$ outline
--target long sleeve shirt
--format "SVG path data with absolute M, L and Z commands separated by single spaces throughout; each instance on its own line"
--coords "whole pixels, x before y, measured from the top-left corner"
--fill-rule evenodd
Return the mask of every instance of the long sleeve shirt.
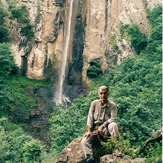
M 112 122 L 116 122 L 117 114 L 117 108 L 114 102 L 110 100 L 107 101 L 105 105 L 102 105 L 101 100 L 96 100 L 92 102 L 89 110 L 87 121 L 87 126 L 91 128 L 92 130 L 94 126 L 100 124 L 98 125 L 102 125 L 102 123 L 105 127 Z

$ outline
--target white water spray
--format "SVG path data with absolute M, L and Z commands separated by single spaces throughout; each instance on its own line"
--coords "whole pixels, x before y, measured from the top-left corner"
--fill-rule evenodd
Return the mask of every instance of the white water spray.
M 70 36 L 71 24 L 72 11 L 73 5 L 73 0 L 71 0 L 70 3 L 69 14 L 68 19 L 68 23 L 67 27 L 65 40 L 63 49 L 62 54 L 62 63 L 61 72 L 59 76 L 59 83 L 57 89 L 56 87 L 56 91 L 55 100 L 57 104 L 58 104 L 62 103 L 63 99 L 65 102 L 65 100 L 69 101 L 67 97 L 67 100 L 66 98 L 63 94 L 63 85 L 65 77 L 66 67 L 67 63 L 68 51 L 69 40 Z

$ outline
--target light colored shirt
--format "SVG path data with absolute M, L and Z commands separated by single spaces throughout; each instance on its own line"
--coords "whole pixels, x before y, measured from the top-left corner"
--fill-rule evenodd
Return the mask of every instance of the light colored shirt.
M 101 100 L 100 99 L 98 100 L 94 100 L 91 104 L 88 115 L 87 122 L 87 126 L 91 128 L 92 130 L 93 128 L 93 126 L 100 124 L 98 125 L 102 125 L 102 123 L 105 127 L 112 122 L 116 122 L 117 114 L 117 109 L 116 105 L 113 101 L 109 100 L 107 101 L 105 105 L 102 106 Z

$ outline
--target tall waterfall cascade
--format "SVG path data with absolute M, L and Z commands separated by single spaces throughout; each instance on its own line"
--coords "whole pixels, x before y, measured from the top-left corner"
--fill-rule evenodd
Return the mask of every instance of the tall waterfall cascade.
M 62 55 L 62 59 L 61 68 L 58 81 L 58 85 L 56 89 L 55 98 L 56 105 L 57 104 L 59 104 L 63 102 L 64 101 L 69 101 L 63 93 L 63 87 L 65 76 L 67 63 L 68 53 L 68 49 L 70 36 L 71 24 L 72 13 L 73 5 L 73 0 L 69 0 L 71 1 L 67 1 L 70 3 L 70 7 L 69 11 L 68 20 L 66 34 L 64 38 L 65 38 L 63 46 Z

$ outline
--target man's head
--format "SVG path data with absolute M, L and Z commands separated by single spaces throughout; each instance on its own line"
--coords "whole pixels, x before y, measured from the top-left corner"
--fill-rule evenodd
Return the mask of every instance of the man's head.
M 104 103 L 107 101 L 109 91 L 108 93 L 108 87 L 106 86 L 100 86 L 98 90 L 99 97 L 103 104 Z

